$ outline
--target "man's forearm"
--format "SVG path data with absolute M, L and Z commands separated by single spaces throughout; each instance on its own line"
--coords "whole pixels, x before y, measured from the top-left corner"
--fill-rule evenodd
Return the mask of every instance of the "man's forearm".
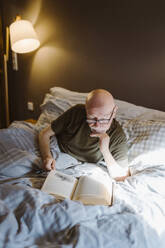
M 43 168 L 47 170 L 50 170 L 55 169 L 55 161 L 51 153 L 50 148 L 50 137 L 56 134 L 54 132 L 51 128 L 51 126 L 49 126 L 39 132 L 39 144 L 41 155 L 43 162 Z
M 108 171 L 111 177 L 116 178 L 120 176 L 123 178 L 127 178 L 125 177 L 128 176 L 128 169 L 125 169 L 120 166 L 113 157 L 109 149 L 109 142 L 110 138 L 107 134 L 107 133 L 97 133 L 89 135 L 92 137 L 99 137 L 100 141 L 99 146 L 100 144 L 100 150 L 102 154 L 104 159 L 107 166 Z
M 103 155 L 104 160 L 106 164 L 110 175 L 111 175 L 112 170 L 114 167 L 115 166 L 119 166 L 113 157 L 108 148 L 107 150 L 106 150 L 102 153 Z
M 43 160 L 47 158 L 48 157 L 52 157 L 50 150 L 50 147 L 47 142 L 43 142 L 41 146 L 40 144 L 40 149 L 41 155 Z
M 41 133 L 39 136 L 39 145 L 42 159 L 44 160 L 45 159 L 48 157 L 52 157 L 50 150 L 50 137 L 47 136 Z
M 114 178 L 121 176 L 128 176 L 129 172 L 128 168 L 125 168 L 125 169 L 120 166 L 115 160 L 109 150 L 110 149 L 108 149 L 103 152 L 102 152 L 105 162 L 107 166 L 108 171 L 111 177 Z
M 108 148 L 107 150 L 106 150 L 103 152 L 102 153 L 107 166 L 110 166 L 118 164 L 117 163 L 110 152 Z

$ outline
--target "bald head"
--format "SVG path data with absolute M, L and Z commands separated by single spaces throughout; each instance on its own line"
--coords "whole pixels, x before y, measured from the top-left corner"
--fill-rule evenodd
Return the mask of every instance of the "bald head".
M 108 120 L 107 124 L 102 125 L 101 126 L 99 122 L 89 123 L 90 128 L 93 133 L 104 133 L 109 129 L 113 119 L 115 116 L 117 108 L 115 105 L 113 97 L 109 92 L 103 89 L 97 89 L 92 91 L 87 95 L 86 102 L 86 106 L 85 104 L 86 109 L 87 119 L 91 121 L 92 120 Z
M 87 95 L 85 109 L 86 107 L 86 114 L 87 120 L 94 121 L 93 123 L 88 123 L 88 124 L 90 128 L 93 133 L 104 133 L 109 129 L 113 119 L 115 116 L 117 108 L 115 105 L 113 97 L 109 91 L 101 89 L 95 89 L 97 90 L 93 90 Z M 101 125 L 100 122 L 96 121 L 97 120 L 108 120 L 107 124 Z
M 87 109 L 92 108 L 109 108 L 107 109 L 113 108 L 115 104 L 114 105 L 114 100 L 112 95 L 107 90 L 101 89 L 96 89 L 92 91 L 87 95 L 86 102 L 86 107 Z

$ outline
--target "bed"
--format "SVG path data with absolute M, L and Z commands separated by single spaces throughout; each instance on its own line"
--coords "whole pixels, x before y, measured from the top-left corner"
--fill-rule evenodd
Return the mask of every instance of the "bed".
M 116 99 L 115 101 L 119 108 L 116 118 L 121 124 L 126 134 L 129 148 L 128 155 L 131 174 L 124 182 L 116 182 L 115 191 L 114 203 L 112 207 L 102 206 L 85 206 L 79 202 L 75 202 L 68 199 L 61 201 L 50 195 L 40 190 L 47 174 L 42 168 L 42 163 L 38 145 L 38 132 L 70 107 L 78 103 L 84 103 L 87 93 L 76 92 L 58 87 L 53 87 L 45 96 L 43 103 L 41 105 L 41 114 L 35 125 L 25 121 L 16 121 L 11 124 L 8 129 L 0 129 L 0 247 L 10 248 L 37 247 L 87 247 L 94 248 L 98 247 L 119 248 L 153 248 L 157 247 L 161 248 L 165 248 L 165 135 L 165 112 L 147 108 Z M 78 177 L 82 175 L 97 173 L 107 173 L 106 166 L 102 164 L 81 163 L 74 158 L 67 154 L 60 152 L 56 140 L 53 136 L 51 139 L 51 151 L 57 162 L 56 168 L 68 174 L 73 175 Z

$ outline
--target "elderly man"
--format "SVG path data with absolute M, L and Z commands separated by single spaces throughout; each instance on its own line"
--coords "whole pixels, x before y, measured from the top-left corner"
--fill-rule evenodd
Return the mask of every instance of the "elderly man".
M 47 170 L 55 169 L 55 160 L 52 156 L 50 150 L 50 137 L 54 135 L 57 137 L 58 143 L 61 151 L 70 154 L 80 161 L 85 162 L 97 163 L 104 159 L 110 175 L 117 180 L 124 180 L 129 174 L 127 155 L 127 147 L 125 135 L 120 125 L 114 118 L 116 114 L 117 108 L 114 102 L 113 96 L 107 91 L 103 89 L 97 89 L 90 92 L 87 97 L 85 105 L 81 104 L 75 105 L 51 123 L 51 125 L 41 131 L 39 135 L 39 141 L 40 149 L 43 161 L 43 167 Z

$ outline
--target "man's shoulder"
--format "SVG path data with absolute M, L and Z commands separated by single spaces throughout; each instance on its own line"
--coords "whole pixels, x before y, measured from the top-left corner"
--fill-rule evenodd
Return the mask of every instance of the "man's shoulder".
M 71 128 L 74 124 L 74 126 L 81 122 L 85 120 L 86 113 L 85 110 L 85 105 L 81 104 L 77 104 L 67 110 L 51 123 L 52 130 L 56 133 L 58 132 L 59 133 L 67 127 L 70 126 Z M 60 130 L 59 132 L 57 131 Z
M 85 105 L 83 104 L 77 104 L 72 107 L 70 107 L 74 110 L 85 110 Z
M 119 128 L 121 128 L 122 130 L 122 128 L 119 122 L 115 119 L 113 119 L 111 126 L 110 130 L 111 129 L 114 129 L 112 130 Z
M 109 134 L 113 134 L 112 133 L 116 136 L 119 136 L 117 135 L 121 136 L 126 137 L 125 133 L 122 127 L 119 122 L 115 119 L 113 119 L 113 121 L 109 131 Z
M 85 109 L 85 105 L 81 104 L 77 104 L 75 105 L 70 108 L 65 112 L 64 111 L 63 117 L 64 115 L 65 120 L 68 119 L 71 121 L 69 122 L 81 121 L 85 119 L 86 113 Z
M 83 104 L 78 104 L 74 105 L 74 106 L 70 108 L 70 110 L 74 115 L 74 113 L 79 114 L 85 114 L 85 105 Z

